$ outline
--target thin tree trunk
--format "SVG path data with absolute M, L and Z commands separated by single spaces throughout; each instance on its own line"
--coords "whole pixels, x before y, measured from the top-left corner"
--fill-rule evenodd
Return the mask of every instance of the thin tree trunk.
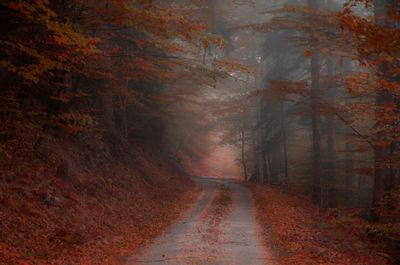
M 244 177 L 244 179 L 247 183 L 247 169 L 245 159 L 245 126 L 244 119 L 242 123 L 241 140 L 241 152 L 242 162 Z
M 332 188 L 335 183 L 335 154 L 334 150 L 335 140 L 335 131 L 334 114 L 330 113 L 327 116 L 327 160 L 328 160 L 327 164 L 327 168 L 326 177 L 327 175 L 326 183 L 330 190 L 326 195 L 326 191 L 324 196 L 329 196 L 328 201 L 329 199 L 329 207 L 336 207 L 337 204 L 336 199 L 336 189 Z M 332 88 L 331 82 L 328 82 L 328 89 L 327 93 L 328 97 L 328 103 L 333 106 L 335 102 L 335 88 Z M 333 61 L 327 58 L 328 77 L 330 81 L 331 79 L 335 73 Z
M 244 178 L 247 183 L 248 178 L 247 173 L 247 168 L 245 158 L 245 137 L 246 125 L 245 114 L 246 106 L 245 101 L 248 99 L 245 99 L 243 105 L 242 121 L 241 140 L 241 150 L 242 162 L 244 177 Z M 247 95 L 248 91 L 248 82 L 249 76 L 247 73 L 246 77 L 245 88 L 245 95 Z
M 268 168 L 269 172 L 268 170 L 268 183 L 271 184 L 272 184 L 272 177 L 273 173 L 272 162 L 272 154 L 269 154 L 268 157 L 268 166 L 269 164 Z
M 262 168 L 263 174 L 262 172 L 263 179 L 263 183 L 267 182 L 268 180 L 268 175 L 266 161 L 266 153 L 264 149 L 264 146 L 263 149 L 261 151 L 261 158 Z
M 260 184 L 264 182 L 263 171 L 262 162 L 263 164 L 262 155 L 262 147 L 263 149 L 262 142 L 262 137 L 263 133 L 262 132 L 262 127 L 260 123 L 260 127 L 259 127 L 256 132 L 257 142 L 257 176 Z M 261 110 L 262 112 L 261 103 L 261 98 L 259 104 L 260 108 L 258 112 L 258 119 L 256 120 L 260 121 L 261 119 Z
M 117 135 L 116 126 L 115 128 L 114 110 L 113 97 L 111 93 L 106 89 L 105 88 L 101 94 L 101 99 L 103 107 L 104 117 L 104 121 L 106 126 L 106 130 L 113 136 Z
M 286 136 L 285 117 L 284 103 L 282 101 L 281 103 L 281 129 L 282 135 L 283 151 L 284 165 L 284 169 L 286 185 L 288 185 L 288 162 L 287 147 Z
M 58 113 L 60 105 L 54 100 L 49 98 L 47 103 L 46 118 L 41 130 L 41 133 L 33 146 L 34 151 L 38 151 L 39 148 L 43 140 L 44 133 L 45 133 L 49 126 L 49 124 L 51 116 Z M 67 73 L 65 72 L 63 73 L 58 73 L 62 76 L 61 77 L 57 77 L 58 80 L 62 82 L 63 85 L 59 86 L 55 94 L 56 97 L 60 96 L 61 92 L 70 90 L 72 87 L 72 77 L 71 73 Z
M 311 75 L 311 115 L 312 127 L 313 149 L 312 161 L 313 183 L 313 190 L 312 194 L 313 200 L 321 206 L 323 206 L 323 185 L 322 178 L 321 155 L 321 138 L 320 134 L 321 120 L 320 116 L 318 112 L 318 105 L 320 93 L 320 86 L 319 82 L 320 74 L 320 50 L 317 48 L 315 48 L 315 41 L 311 39 L 310 43 L 312 56 L 311 57 L 311 65 L 310 69 Z M 317 0 L 307 0 L 308 6 L 309 7 L 314 9 L 318 8 Z
M 344 175 L 344 179 L 341 184 L 343 184 L 346 188 L 344 196 L 342 196 L 341 202 L 343 203 L 347 203 L 350 199 L 350 194 L 347 190 L 347 188 L 351 188 L 351 187 L 353 183 L 353 176 L 354 172 L 353 170 L 354 166 L 353 157 L 354 154 L 353 149 L 354 145 L 350 142 L 346 142 L 345 145 L 345 152 Z M 353 70 L 350 58 L 345 58 L 343 62 L 343 71 L 346 72 L 350 72 Z M 351 135 L 353 132 L 351 128 L 350 127 L 346 127 L 343 132 L 346 135 Z M 345 99 L 345 105 L 347 105 L 351 103 L 349 99 Z
M 127 107 L 126 100 L 123 95 L 118 98 L 120 99 L 121 111 L 121 126 L 122 136 L 123 134 L 124 138 L 127 138 L 128 134 L 127 124 L 126 109 Z

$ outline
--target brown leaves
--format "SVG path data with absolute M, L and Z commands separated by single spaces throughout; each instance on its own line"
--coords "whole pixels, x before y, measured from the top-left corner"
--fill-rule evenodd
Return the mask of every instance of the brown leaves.
M 96 169 L 97 173 L 92 169 L 89 174 L 85 164 L 85 175 L 71 176 L 68 181 L 63 181 L 56 176 L 54 170 L 46 169 L 46 175 L 40 167 L 31 169 L 35 175 L 20 175 L 19 180 L 8 183 L 7 189 L 1 185 L 0 200 L 0 264 L 21 264 L 21 260 L 30 264 L 115 264 L 120 256 L 131 254 L 133 250 L 145 244 L 181 213 L 182 209 L 195 198 L 194 184 L 167 163 L 160 169 L 158 158 L 154 155 L 150 158 L 148 153 L 138 152 L 137 156 L 144 160 L 139 162 L 140 171 L 137 167 L 138 161 L 134 162 L 136 168 L 128 167 L 115 160 L 106 162 L 109 165 L 102 165 L 103 170 Z M 113 174 L 106 174 L 107 170 L 112 170 Z M 145 182 L 152 175 L 151 181 Z M 54 199 L 56 203 L 49 202 Z
M 289 265 L 296 264 L 357 264 L 361 265 L 370 264 L 384 264 L 380 257 L 374 257 L 370 256 L 370 250 L 367 245 L 363 243 L 364 239 L 359 233 L 362 229 L 364 223 L 359 219 L 349 214 L 342 214 L 336 213 L 337 219 L 331 214 L 322 213 L 318 206 L 313 204 L 307 199 L 299 195 L 291 195 L 286 191 L 267 186 L 255 185 L 248 185 L 254 199 L 256 210 L 256 218 L 261 225 L 265 232 L 265 236 L 264 240 L 267 247 L 274 246 L 274 249 L 280 263 Z

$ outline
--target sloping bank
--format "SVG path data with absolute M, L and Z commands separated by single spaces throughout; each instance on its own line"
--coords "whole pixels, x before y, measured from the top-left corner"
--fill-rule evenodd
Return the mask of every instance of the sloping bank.
M 251 192 L 255 209 L 255 216 L 261 228 L 263 246 L 273 252 L 277 264 L 291 265 L 298 264 L 318 265 L 323 264 L 364 265 L 379 265 L 386 264 L 386 255 L 383 251 L 381 245 L 371 242 L 368 238 L 367 229 L 368 223 L 357 217 L 350 211 L 336 209 L 328 210 L 321 209 L 304 196 L 288 192 L 282 188 L 266 185 L 244 184 Z
M 137 147 L 128 154 L 119 155 L 116 157 L 101 153 L 97 156 L 92 155 L 85 160 L 79 152 L 83 148 L 71 149 L 75 145 L 69 145 L 56 150 L 65 150 L 57 157 L 63 157 L 63 163 L 45 163 L 29 163 L 24 172 L 5 177 L 0 195 L 0 264 L 117 264 L 136 249 L 146 244 L 179 216 L 182 210 L 196 198 L 198 191 L 196 184 L 161 156 L 142 147 Z

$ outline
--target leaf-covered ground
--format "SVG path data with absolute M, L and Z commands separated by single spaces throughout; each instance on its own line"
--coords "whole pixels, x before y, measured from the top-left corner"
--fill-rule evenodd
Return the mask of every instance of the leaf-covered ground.
M 219 264 L 224 258 L 224 254 L 222 249 L 217 246 L 224 237 L 221 227 L 222 222 L 227 219 L 229 214 L 232 210 L 233 204 L 233 195 L 232 191 L 228 186 L 221 184 L 215 184 L 215 189 L 209 202 L 200 216 L 197 224 L 192 229 L 192 233 L 188 234 L 185 239 L 185 242 L 189 242 L 189 244 L 184 243 L 182 249 L 177 258 L 178 262 L 181 264 Z
M 350 265 L 363 264 L 379 265 L 386 264 L 385 258 L 386 254 L 382 252 L 378 245 L 369 243 L 366 231 L 367 223 L 349 213 L 338 210 L 333 211 L 322 210 L 305 197 L 293 194 L 275 187 L 263 185 L 244 184 L 251 192 L 255 206 L 256 218 L 262 229 L 264 246 L 272 250 L 278 263 L 290 265 L 297 264 L 346 264 Z
M 111 161 L 98 169 L 88 169 L 86 173 L 81 169 L 79 174 L 62 174 L 51 168 L 45 168 L 38 164 L 26 170 L 30 174 L 22 174 L 5 180 L 0 194 L 0 264 L 114 264 L 122 262 L 125 256 L 132 254 L 132 251 L 144 245 L 174 220 L 178 218 L 183 209 L 196 199 L 198 188 L 189 178 L 162 160 L 159 156 L 141 151 L 123 162 Z

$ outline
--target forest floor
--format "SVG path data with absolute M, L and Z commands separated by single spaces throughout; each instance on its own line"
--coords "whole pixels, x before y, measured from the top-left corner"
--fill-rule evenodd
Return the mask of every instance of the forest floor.
M 149 244 L 150 240 L 179 218 L 183 209 L 188 208 L 201 192 L 199 186 L 183 173 L 178 170 L 161 155 L 139 147 L 132 150 L 132 154 L 126 154 L 116 158 L 105 153 L 103 158 L 99 157 L 95 163 L 82 159 L 71 157 L 79 151 L 63 149 L 62 157 L 66 160 L 70 159 L 69 172 L 65 169 L 32 163 L 26 169 L 26 173 L 7 176 L 0 184 L 0 264 L 32 265 L 49 264 L 71 265 L 82 264 L 88 265 L 119 264 L 135 250 Z
M 204 186 L 204 193 L 201 198 L 194 206 L 190 213 L 170 228 L 168 232 L 158 237 L 153 245 L 127 260 L 125 264 L 194 264 L 198 265 L 207 264 L 273 264 L 270 255 L 261 248 L 257 235 L 257 230 L 253 214 L 250 193 L 239 184 L 217 179 L 200 178 L 195 180 L 199 182 Z
M 280 264 L 285 265 L 302 264 L 307 265 L 332 264 L 355 265 L 379 265 L 386 264 L 385 255 L 377 244 L 372 244 L 367 237 L 367 223 L 354 215 L 354 212 L 345 209 L 323 210 L 311 202 L 307 197 L 289 192 L 281 188 L 267 185 L 251 184 L 244 184 L 250 191 L 254 202 L 257 221 L 262 228 L 263 245 L 269 248 Z
M 385 256 L 376 245 L 368 243 L 365 232 L 366 224 L 361 219 L 340 210 L 331 211 L 322 210 L 308 199 L 279 188 L 266 185 L 244 184 L 218 179 L 199 178 L 192 180 L 158 155 L 138 148 L 133 155 L 120 160 L 109 161 L 96 171 L 94 165 L 83 174 L 62 173 L 55 169 L 32 165 L 27 171 L 32 173 L 5 178 L 0 193 L 0 264 L 32 265 L 37 264 L 99 264 L 194 264 L 198 265 L 205 264 L 309 264 L 352 264 L 385 264 Z M 76 169 L 87 167 L 88 162 L 82 162 Z

